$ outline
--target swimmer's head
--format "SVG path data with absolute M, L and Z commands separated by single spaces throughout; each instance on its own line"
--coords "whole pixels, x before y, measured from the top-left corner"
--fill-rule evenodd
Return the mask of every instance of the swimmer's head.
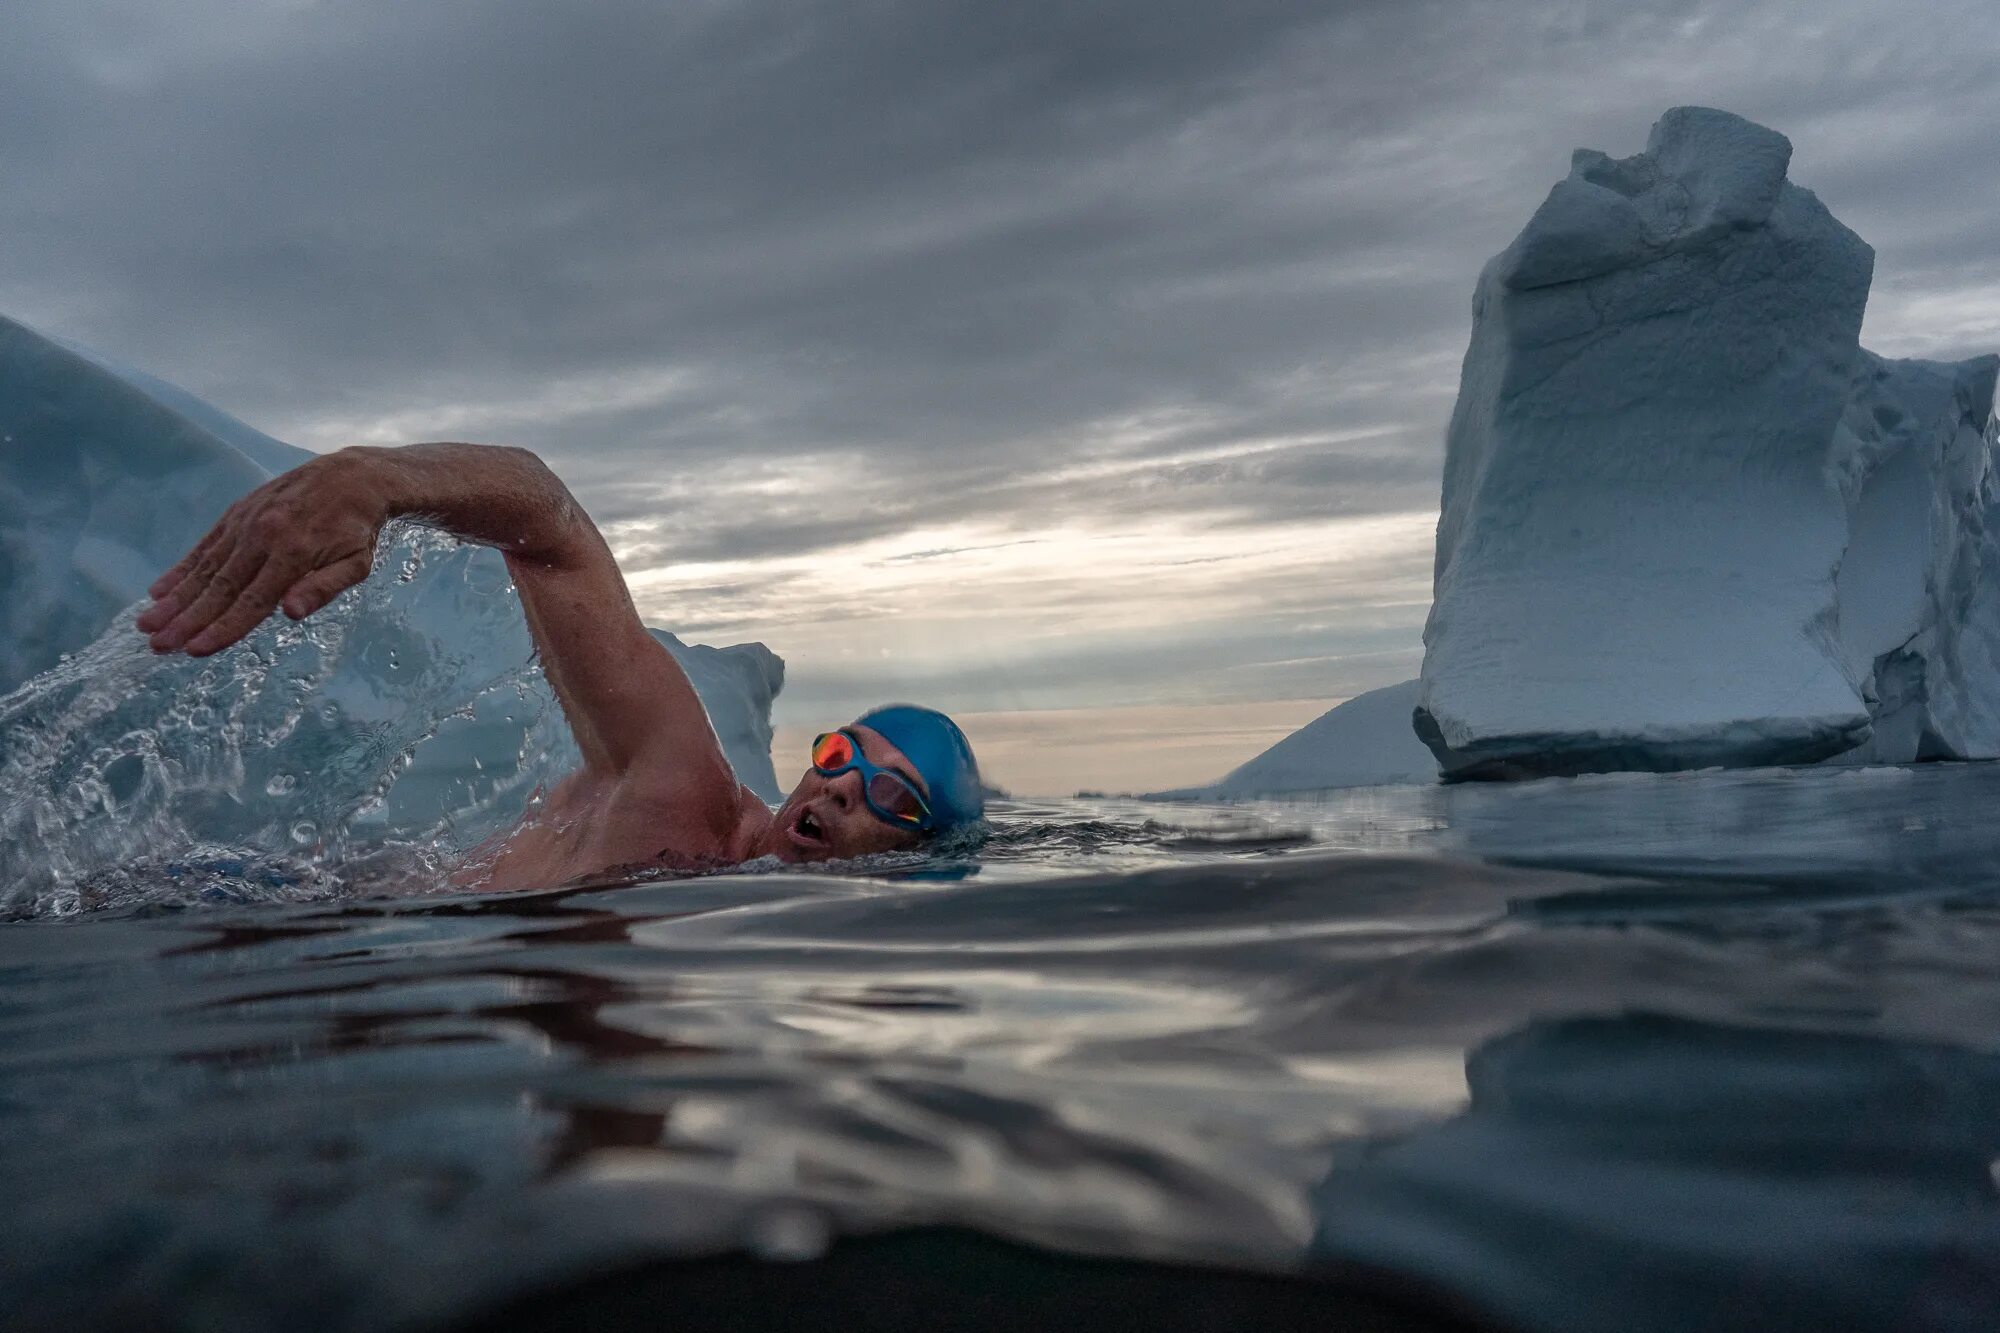
M 900 704 L 870 710 L 848 726 L 822 738 L 813 762 L 775 816 L 775 852 L 785 860 L 804 861 L 839 859 L 913 847 L 932 836 L 973 824 L 983 817 L 983 789 L 975 757 L 962 731 L 946 715 L 929 708 Z
M 855 725 L 870 728 L 898 749 L 914 765 L 924 784 L 924 794 L 931 813 L 930 833 L 944 833 L 982 819 L 984 790 L 973 750 L 960 728 L 944 713 L 918 705 L 894 704 L 873 709 L 857 719 Z

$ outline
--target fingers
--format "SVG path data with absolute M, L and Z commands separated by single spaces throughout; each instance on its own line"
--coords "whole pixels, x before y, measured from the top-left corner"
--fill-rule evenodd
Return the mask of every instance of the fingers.
M 234 552 L 237 542 L 228 515 L 181 560 L 156 581 L 149 590 L 155 601 L 136 621 L 138 630 L 151 635 L 164 628 L 204 589 L 208 581 Z
M 213 527 L 174 565 L 167 570 L 148 587 L 148 594 L 156 599 L 163 597 L 173 589 L 202 557 L 217 543 L 226 524 L 226 518 Z
M 150 635 L 165 625 L 177 611 L 177 605 L 155 600 L 152 606 L 141 612 L 135 621 L 136 628 L 142 633 Z M 160 594 L 153 594 L 157 599 Z
M 214 538 L 212 532 L 186 555 L 151 584 L 148 589 L 148 595 L 157 600 L 166 595 L 180 582 L 197 558 Z
M 322 608 L 341 592 L 365 580 L 372 568 L 372 552 L 364 550 L 316 570 L 295 582 L 283 595 L 282 607 L 286 615 L 295 620 L 303 619 Z
M 230 525 L 227 517 L 220 521 L 175 564 L 151 584 L 147 592 L 156 599 L 166 596 L 189 574 L 196 565 L 215 550 Z
M 296 567 L 276 559 L 266 561 L 248 585 L 209 623 L 185 641 L 185 651 L 192 657 L 203 657 L 226 648 L 244 637 L 267 617 L 296 574 Z
M 370 573 L 377 522 L 370 523 L 367 508 L 343 501 L 338 486 L 329 493 L 334 503 L 315 507 L 301 503 L 298 478 L 310 471 L 308 465 L 269 481 L 232 506 L 200 542 L 150 586 L 155 603 L 138 615 L 135 622 L 155 652 L 206 656 L 236 643 L 257 626 L 282 599 L 295 620 L 312 613 Z
M 180 649 L 234 605 L 239 595 L 249 587 L 267 561 L 267 552 L 240 543 L 232 545 L 226 561 L 205 576 L 203 565 L 214 561 L 215 555 L 198 564 L 184 582 L 192 587 L 177 588 L 161 606 L 181 606 L 165 626 L 150 633 L 150 646 L 157 652 L 171 652 Z
M 216 538 L 212 535 L 154 583 L 151 593 L 154 603 L 137 617 L 137 628 L 149 635 L 164 627 L 183 608 L 183 599 L 175 594 L 184 592 L 191 598 L 198 589 L 194 579 L 195 571 L 206 563 L 218 550 Z
M 162 599 L 172 592 L 196 565 L 212 553 L 227 535 L 231 535 L 242 508 L 242 500 L 230 506 L 194 547 L 148 587 L 148 594 L 156 600 Z

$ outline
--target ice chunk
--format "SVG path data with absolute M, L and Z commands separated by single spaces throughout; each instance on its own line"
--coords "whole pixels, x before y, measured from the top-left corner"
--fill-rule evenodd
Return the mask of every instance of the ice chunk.
M 1620 161 L 1584 149 L 1519 238 L 1481 274 L 1458 402 L 1449 428 L 1435 577 L 1415 726 L 1450 777 L 1811 762 L 1848 752 L 1867 759 L 2000 756 L 2000 622 L 1992 565 L 1994 357 L 1954 365 L 1882 361 L 1857 343 L 1874 254 L 1809 192 L 1784 179 L 1791 148 L 1783 136 L 1722 111 L 1678 107 L 1657 122 L 1644 153 Z
M 767 802 L 781 801 L 786 790 L 779 786 L 771 759 L 773 702 L 782 689 L 786 670 L 782 659 L 761 642 L 718 647 L 684 643 L 674 634 L 653 627 L 649 632 L 671 652 L 688 675 L 709 716 L 711 723 L 739 779 Z

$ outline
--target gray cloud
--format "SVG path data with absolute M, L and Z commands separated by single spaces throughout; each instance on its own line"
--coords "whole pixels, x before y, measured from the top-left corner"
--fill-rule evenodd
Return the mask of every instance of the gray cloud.
M 1059 471 L 969 467 L 942 471 L 913 486 L 906 477 L 870 478 L 865 459 L 854 463 L 855 476 L 831 502 L 820 492 L 728 502 L 726 482 L 713 484 L 710 503 L 630 485 L 612 504 L 595 507 L 600 522 L 624 522 L 619 553 L 629 568 L 667 563 L 747 560 L 802 555 L 952 520 L 968 513 L 989 514 L 1031 532 L 1043 525 L 1084 516 L 1115 525 L 1120 516 L 1177 515 L 1212 525 L 1240 526 L 1423 508 L 1435 502 L 1439 459 L 1430 441 L 1413 441 L 1398 433 L 1357 448 L 1338 441 L 1306 440 L 1249 456 L 1208 461 L 1138 460 L 1101 483 L 1082 483 Z M 1031 535 L 1003 542 L 899 552 L 874 564 L 906 564 L 1035 543 Z
M 493 437 L 537 446 L 619 536 L 627 568 L 794 559 L 983 514 L 993 533 L 874 557 L 937 567 L 1066 522 L 1168 522 L 1239 533 L 1248 552 L 1271 526 L 1421 509 L 1431 504 L 1476 269 L 1512 235 L 1581 145 L 1634 152 L 1660 109 L 1682 101 L 1724 105 L 1783 129 L 1797 143 L 1793 172 L 1879 249 L 1871 339 L 1886 349 L 1969 355 L 2000 339 L 2000 316 L 1961 313 L 1947 331 L 1925 326 L 1942 298 L 1995 286 L 2000 184 L 1989 163 L 2000 112 L 1996 37 L 1981 0 L 1913 2 L 1890 22 L 1863 0 L 1214 3 L 1172 0 L 997 5 L 966 0 L 615 0 L 241 5 L 230 0 L 13 0 L 0 50 L 1 310 L 156 370 L 278 434 L 323 448 L 350 438 Z M 1368 639 L 1367 588 L 1332 571 L 1279 587 L 1245 569 L 1241 611 L 1192 626 L 1168 651 L 1116 646 L 1047 663 L 1049 690 L 1089 693 L 1091 679 L 1221 679 L 1199 642 L 1235 639 L 1230 663 L 1276 663 L 1413 650 L 1420 607 Z M 677 590 L 708 627 L 764 634 L 782 653 L 791 576 L 730 570 Z M 1327 630 L 1309 645 L 1267 631 L 1271 608 Z M 866 624 L 881 608 L 834 596 L 825 615 Z M 1421 582 L 1427 562 L 1408 552 L 1378 579 Z M 1091 618 L 1083 580 L 1060 603 Z
M 1098 645 L 1040 655 L 1032 672 L 1008 666 L 941 672 L 899 660 L 878 663 L 863 671 L 835 664 L 816 668 L 794 687 L 789 680 L 780 718 L 799 725 L 818 718 L 852 716 L 874 704 L 893 699 L 951 697 L 956 708 L 991 711 L 1071 707 L 1244 702 L 1277 698 L 1344 697 L 1415 675 L 1422 655 L 1403 624 L 1384 629 L 1259 632 L 1228 640 L 1190 633 L 1142 643 Z M 1163 654 L 1175 663 L 1170 678 L 1157 669 Z

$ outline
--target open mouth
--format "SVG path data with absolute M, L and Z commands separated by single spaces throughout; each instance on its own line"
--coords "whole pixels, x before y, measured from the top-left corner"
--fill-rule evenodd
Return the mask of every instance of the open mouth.
M 801 847 L 816 848 L 828 846 L 826 833 L 810 810 L 803 810 L 799 815 L 790 831 L 793 842 Z

